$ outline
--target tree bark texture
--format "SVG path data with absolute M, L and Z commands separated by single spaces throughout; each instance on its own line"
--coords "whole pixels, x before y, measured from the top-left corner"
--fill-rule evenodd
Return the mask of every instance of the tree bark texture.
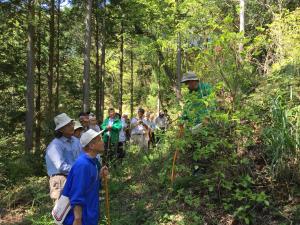
M 100 116 L 100 112 L 101 110 L 100 105 L 100 101 L 101 95 L 100 97 L 101 92 L 100 75 L 100 62 L 99 57 L 100 59 L 99 52 L 100 51 L 99 44 L 99 19 L 97 13 L 96 16 L 96 28 L 95 37 L 96 55 L 96 75 L 95 73 L 96 79 L 96 100 L 95 104 L 96 112 L 96 117 L 99 122 Z
M 240 0 L 240 27 L 239 31 L 242 33 L 246 32 L 245 31 L 245 0 Z M 239 51 L 242 52 L 243 50 L 243 43 L 240 43 L 239 46 Z
M 53 88 L 54 68 L 54 54 L 55 34 L 55 0 L 51 0 L 50 5 L 50 29 L 49 48 L 49 63 L 48 82 L 48 115 L 51 119 L 53 116 Z
M 123 73 L 124 55 L 124 28 L 122 23 L 121 21 L 121 26 L 120 43 L 120 55 L 119 72 L 119 102 L 118 106 L 119 108 L 119 114 L 122 115 L 122 111 L 123 101 L 122 102 L 123 96 Z
M 177 79 L 176 92 L 176 96 L 179 101 L 181 98 L 181 82 L 180 84 L 181 78 L 181 63 L 182 65 L 181 58 L 182 60 L 181 51 L 182 53 L 181 44 L 181 37 L 180 33 L 178 33 L 177 40 L 177 60 L 176 67 Z
M 27 70 L 26 93 L 26 108 L 25 131 L 25 155 L 29 155 L 32 150 L 33 146 L 33 139 L 34 117 L 34 87 L 35 65 L 35 58 L 34 39 L 35 27 L 34 23 L 35 17 L 35 0 L 29 0 L 28 3 L 28 31 L 27 36 L 28 34 L 27 52 L 28 56 L 27 57 Z
M 100 116 L 99 120 L 102 122 L 104 119 L 104 100 L 105 102 L 104 96 L 105 84 L 104 80 L 105 76 L 105 69 L 106 51 L 106 47 L 105 43 L 106 39 L 106 25 L 105 21 L 106 15 L 106 10 L 105 6 L 106 4 L 106 0 L 103 0 L 103 11 L 102 28 L 102 32 L 101 36 L 102 36 L 101 40 L 102 44 L 101 49 L 101 54 L 100 73 Z
M 35 140 L 35 154 L 38 155 L 40 154 L 41 136 L 41 31 L 40 28 L 37 34 L 37 63 L 36 61 L 37 69 L 37 88 L 36 107 L 36 121 Z M 39 9 L 38 17 L 39 19 L 39 29 L 41 26 L 41 9 Z
M 105 97 L 104 99 L 105 85 L 104 79 L 105 77 L 105 71 L 106 49 L 105 40 L 104 37 L 102 41 L 101 54 L 101 68 L 100 73 L 101 71 L 100 78 L 101 91 L 100 100 L 100 121 L 103 121 L 104 117 L 104 105 Z
M 91 39 L 91 26 L 92 6 L 92 0 L 88 0 L 87 7 L 85 22 L 86 29 L 85 34 L 85 39 L 84 58 L 84 62 L 83 81 L 83 111 L 86 112 L 90 110 L 90 63 L 90 59 Z
M 59 96 L 60 78 L 60 52 L 59 48 L 60 44 L 60 8 L 61 0 L 58 0 L 57 3 L 57 27 L 56 52 L 56 88 L 55 92 L 56 96 L 55 101 L 55 113 L 58 114 L 59 110 Z
M 131 51 L 130 56 L 130 72 L 131 70 L 130 77 L 130 115 L 131 117 L 129 118 L 133 118 L 133 96 L 134 92 L 133 88 L 134 82 L 133 78 L 134 68 L 133 53 L 133 51 Z

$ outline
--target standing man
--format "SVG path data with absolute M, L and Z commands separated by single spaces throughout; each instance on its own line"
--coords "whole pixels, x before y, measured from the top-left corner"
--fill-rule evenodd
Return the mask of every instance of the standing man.
M 119 133 L 119 142 L 117 152 L 117 158 L 124 158 L 125 156 L 125 148 L 126 138 L 125 129 L 126 129 L 128 125 L 126 123 L 124 118 L 118 113 L 116 113 L 116 116 L 120 119 L 122 127 Z
M 194 72 L 187 72 L 183 77 L 181 83 L 187 84 L 189 91 L 189 95 L 190 95 L 185 103 L 183 110 L 182 119 L 183 124 L 180 124 L 180 131 L 179 136 L 183 137 L 184 131 L 184 127 L 190 130 L 193 135 L 197 134 L 200 130 L 203 123 L 205 123 L 205 118 L 210 110 L 214 109 L 214 106 L 212 105 L 211 86 L 207 83 L 201 82 Z M 192 172 L 194 176 L 204 165 L 209 165 L 209 161 L 202 159 L 194 162 L 193 170 Z M 194 150 L 196 146 L 196 143 L 191 143 L 191 151 L 195 151 Z
M 83 132 L 83 127 L 80 122 L 76 121 L 74 121 L 74 134 L 73 136 L 77 138 L 79 141 L 80 139 L 80 138 Z
M 110 162 L 109 161 L 113 155 L 115 155 L 116 152 L 118 147 L 119 139 L 119 133 L 122 128 L 122 124 L 120 120 L 116 115 L 114 108 L 109 108 L 108 111 L 109 116 L 105 119 L 101 126 L 101 127 L 104 132 L 103 140 L 104 142 L 106 162 Z
M 76 141 L 79 147 L 80 151 L 74 151 L 75 157 L 76 160 L 83 151 L 82 147 L 80 143 L 80 138 L 82 134 L 84 131 L 83 127 L 80 122 L 76 121 L 74 121 L 74 132 L 73 136 L 75 137 L 75 141 Z
M 88 130 L 89 128 L 89 113 L 83 112 L 82 111 L 79 115 L 79 120 L 83 128 L 84 132 Z
M 128 113 L 124 113 L 122 117 L 122 118 L 125 122 L 126 126 L 124 130 L 125 131 L 126 141 L 126 142 L 130 140 L 130 119 L 128 117 Z
M 132 142 L 140 147 L 140 149 L 145 150 L 143 151 L 148 151 L 148 139 L 149 141 L 148 133 L 148 129 L 147 122 L 144 118 L 144 114 L 145 112 L 143 108 L 139 108 L 138 110 L 138 114 L 137 118 L 132 118 L 131 123 L 131 138 Z
M 147 111 L 149 112 L 146 112 L 146 116 L 145 120 L 147 125 L 149 129 L 148 130 L 149 138 L 148 145 L 148 149 L 150 149 L 150 145 L 152 142 L 152 146 L 154 146 L 155 142 L 155 136 L 154 132 L 156 127 L 154 120 L 153 122 L 153 117 L 151 116 L 151 112 Z
M 209 96 L 211 93 L 211 86 L 207 83 L 201 82 L 194 72 L 187 72 L 183 77 L 181 81 L 181 83 L 187 84 L 190 94 L 194 96 L 186 102 L 183 109 L 182 120 L 186 122 L 190 128 L 195 129 L 197 129 L 203 121 L 204 117 L 207 115 L 209 110 L 212 109 L 212 106 L 207 106 L 204 102 L 204 100 L 210 101 Z
M 160 143 L 161 140 L 163 140 L 163 137 L 167 129 L 168 123 L 167 117 L 165 115 L 163 111 L 160 111 L 158 116 L 157 116 L 155 120 L 156 132 L 156 144 Z
M 62 189 L 66 179 L 66 177 L 69 173 L 73 164 L 74 164 L 76 158 L 77 152 L 80 152 L 80 147 L 76 139 L 73 135 L 74 131 L 74 122 L 67 114 L 63 113 L 54 118 L 55 126 L 55 137 L 52 141 L 48 146 L 46 150 L 45 160 L 46 160 L 47 173 L 50 178 L 49 180 L 50 190 L 50 197 L 55 201 L 59 198 Z
M 96 131 L 96 132 L 100 132 L 100 127 L 98 126 L 98 122 L 95 115 L 92 113 L 90 113 L 89 116 L 89 129 L 92 129 Z
M 62 194 L 65 196 L 69 197 L 70 201 L 71 209 L 63 223 L 65 225 L 98 225 L 100 216 L 99 211 L 99 198 L 100 178 L 108 175 L 108 170 L 106 166 L 100 168 L 96 158 L 97 154 L 103 152 L 104 148 L 101 136 L 101 132 L 97 132 L 89 128 L 80 138 L 80 142 L 84 150 L 72 168 L 69 174 Z
M 168 120 L 163 111 L 161 111 L 160 113 L 159 111 L 159 115 L 158 115 L 155 120 L 155 124 L 156 128 L 164 132 L 165 131 L 166 131 L 168 124 Z

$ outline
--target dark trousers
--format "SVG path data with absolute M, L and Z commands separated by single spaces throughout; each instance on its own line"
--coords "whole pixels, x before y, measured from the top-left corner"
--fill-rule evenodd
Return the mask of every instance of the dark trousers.
M 151 131 L 150 136 L 148 143 L 148 150 L 150 147 L 150 145 L 155 146 L 156 142 L 155 141 L 155 135 L 153 131 L 152 133 Z
M 115 143 L 104 142 L 104 147 L 105 151 L 103 159 L 104 160 L 104 164 L 107 165 L 115 159 L 113 158 L 124 158 L 125 156 L 125 143 L 121 142 Z
M 114 143 L 104 142 L 104 155 L 103 160 L 105 165 L 109 165 L 109 164 L 112 160 L 116 154 L 118 146 L 118 143 Z
M 119 142 L 118 145 L 117 154 L 117 158 L 124 158 L 125 156 L 125 142 Z

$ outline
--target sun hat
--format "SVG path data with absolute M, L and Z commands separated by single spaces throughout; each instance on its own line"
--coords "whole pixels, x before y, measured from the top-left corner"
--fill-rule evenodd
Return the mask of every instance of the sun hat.
M 190 71 L 184 74 L 182 79 L 181 82 L 182 83 L 184 83 L 188 81 L 199 81 L 199 79 L 194 72 Z
M 69 123 L 73 121 L 73 119 L 71 119 L 66 113 L 62 113 L 58 115 L 54 118 L 55 126 L 56 124 L 55 131 L 56 131 L 63 127 Z
M 103 130 L 99 132 L 94 131 L 93 129 L 89 129 L 89 130 L 82 134 L 81 138 L 80 139 L 80 145 L 81 143 L 82 147 L 86 147 L 93 139 L 99 135 L 101 135 L 101 132 L 102 134 L 104 130 Z
M 74 129 L 75 130 L 80 128 L 84 128 L 83 127 L 79 121 L 73 121 L 75 122 Z

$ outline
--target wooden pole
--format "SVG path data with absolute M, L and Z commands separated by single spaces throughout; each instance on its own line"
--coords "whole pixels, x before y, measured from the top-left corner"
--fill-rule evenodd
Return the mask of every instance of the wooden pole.
M 171 180 L 171 181 L 172 186 L 175 178 L 175 166 L 176 160 L 178 153 L 178 149 L 176 149 L 176 150 L 173 157 L 172 169 Z
M 175 178 L 175 168 L 176 160 L 178 156 L 179 152 L 179 149 L 176 149 L 175 153 L 174 153 L 172 166 L 171 179 L 171 184 L 173 185 Z M 181 138 L 183 137 L 184 128 L 183 125 L 180 125 L 179 128 L 178 137 Z
M 110 207 L 109 196 L 108 181 L 107 176 L 104 176 L 105 187 L 105 191 L 106 197 L 105 196 L 106 203 L 105 201 L 106 213 L 107 221 L 107 225 L 110 225 L 111 224 L 110 219 Z

